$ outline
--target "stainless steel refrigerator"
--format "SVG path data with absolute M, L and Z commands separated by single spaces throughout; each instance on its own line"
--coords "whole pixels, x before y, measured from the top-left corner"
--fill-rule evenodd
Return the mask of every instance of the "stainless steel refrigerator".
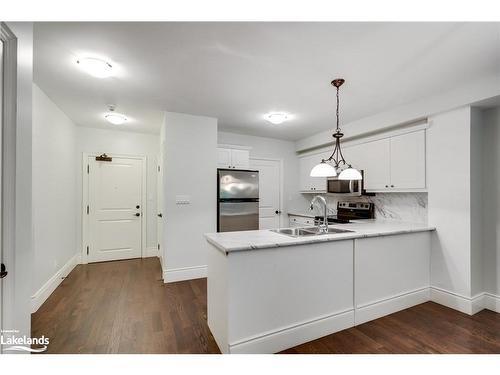
M 217 172 L 218 189 L 217 190 L 218 195 L 217 224 L 218 232 L 242 231 L 247 230 L 255 230 L 259 229 L 259 175 L 258 171 L 248 170 L 218 169 Z

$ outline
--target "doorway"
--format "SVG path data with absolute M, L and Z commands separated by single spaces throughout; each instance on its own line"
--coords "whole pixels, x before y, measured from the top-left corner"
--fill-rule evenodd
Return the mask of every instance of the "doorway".
M 250 161 L 250 165 L 251 169 L 259 171 L 259 229 L 275 229 L 280 227 L 281 219 L 281 210 L 282 204 L 281 200 L 282 194 L 282 161 L 278 159 L 256 158 L 252 158 Z
M 0 121 L 1 125 L 0 134 L 0 255 L 1 270 L 0 275 L 0 333 L 4 329 L 11 329 L 15 323 L 15 311 L 14 307 L 15 285 L 13 271 L 15 267 L 15 258 L 14 254 L 15 244 L 16 160 L 16 126 L 17 84 L 17 39 L 5 23 L 0 22 Z M 3 345 L 0 342 L 0 352 L 1 354 Z M 7 333 L 4 337 L 11 334 Z
M 83 234 L 83 263 L 97 262 L 138 258 L 143 257 L 145 249 L 146 207 L 146 183 L 145 168 L 146 158 L 141 156 L 132 156 L 104 155 L 84 155 L 84 181 Z

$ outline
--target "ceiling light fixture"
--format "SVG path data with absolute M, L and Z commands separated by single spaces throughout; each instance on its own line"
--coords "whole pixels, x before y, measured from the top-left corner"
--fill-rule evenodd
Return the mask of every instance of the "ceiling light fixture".
M 128 121 L 127 117 L 121 114 L 115 112 L 116 105 L 109 105 L 109 113 L 107 113 L 104 117 L 107 121 L 114 125 L 121 125 Z
M 82 70 L 91 75 L 98 78 L 105 78 L 111 76 L 113 73 L 113 68 L 111 64 L 106 61 L 96 58 L 82 58 L 77 60 L 77 63 Z
M 337 175 L 337 172 L 341 172 L 338 177 L 341 180 L 361 180 L 362 178 L 360 171 L 354 168 L 345 161 L 341 148 L 341 139 L 344 135 L 339 126 L 339 87 L 346 81 L 340 78 L 332 81 L 331 83 L 336 89 L 336 101 L 337 105 L 336 114 L 336 132 L 332 135 L 335 140 L 335 145 L 332 153 L 329 158 L 324 159 L 311 170 L 310 175 L 312 177 L 333 177 Z
M 271 123 L 277 125 L 281 124 L 287 120 L 288 119 L 288 115 L 285 113 L 270 113 L 266 115 L 265 114 L 265 119 Z

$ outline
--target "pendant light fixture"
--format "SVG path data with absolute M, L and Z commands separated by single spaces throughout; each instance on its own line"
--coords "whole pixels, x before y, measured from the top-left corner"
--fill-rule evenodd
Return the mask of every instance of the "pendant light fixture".
M 332 153 L 328 159 L 322 159 L 320 163 L 313 167 L 310 173 L 310 177 L 332 177 L 337 176 L 337 172 L 341 172 L 338 177 L 341 180 L 361 180 L 362 178 L 360 171 L 354 168 L 345 161 L 341 148 L 341 139 L 344 135 L 339 126 L 339 87 L 346 81 L 340 78 L 332 81 L 331 84 L 337 89 L 336 96 L 336 132 L 332 135 L 335 140 L 335 145 Z

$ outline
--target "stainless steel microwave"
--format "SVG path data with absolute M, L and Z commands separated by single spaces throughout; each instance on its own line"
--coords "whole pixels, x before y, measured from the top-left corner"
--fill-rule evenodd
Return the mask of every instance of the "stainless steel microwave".
M 344 196 L 361 196 L 363 192 L 363 180 L 341 180 L 336 177 L 331 177 L 327 179 L 327 194 L 336 194 Z M 363 175 L 363 171 L 361 171 L 362 177 Z

